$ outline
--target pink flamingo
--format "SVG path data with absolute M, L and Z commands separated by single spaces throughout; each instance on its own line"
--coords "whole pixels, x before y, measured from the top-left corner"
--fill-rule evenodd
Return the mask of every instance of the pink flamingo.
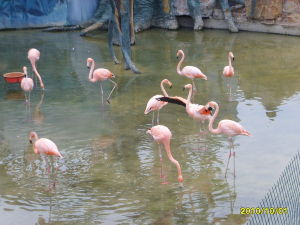
M 170 161 L 176 165 L 178 173 L 178 182 L 183 182 L 183 179 L 181 169 L 179 162 L 175 159 L 173 157 L 171 151 L 170 145 L 170 141 L 172 134 L 170 130 L 165 126 L 161 125 L 157 125 L 155 126 L 154 126 L 147 131 L 148 134 L 152 135 L 152 136 L 156 142 L 157 142 L 164 145 L 168 157 Z
M 29 92 L 29 102 L 30 100 L 30 93 L 32 90 L 34 86 L 34 83 L 32 79 L 30 78 L 28 78 L 27 69 L 28 68 L 24 66 L 23 69 L 25 76 L 26 77 L 21 80 L 21 84 L 20 85 L 24 92 Z M 25 93 L 26 101 L 27 103 L 28 101 Z
M 102 82 L 106 80 L 108 80 L 114 84 L 114 86 L 111 91 L 109 95 L 108 94 L 107 102 L 110 103 L 109 98 L 110 100 L 110 97 L 117 85 L 118 84 L 110 79 L 115 77 L 115 76 L 112 72 L 107 69 L 103 68 L 101 68 L 95 69 L 95 61 L 91 58 L 87 58 L 87 67 L 90 68 L 89 77 L 89 81 L 94 83 L 95 82 L 99 81 L 101 90 L 102 98 L 103 100 L 103 91 Z
M 246 130 L 238 123 L 234 121 L 230 120 L 221 120 L 219 123 L 217 128 L 215 130 L 213 127 L 213 123 L 219 112 L 219 105 L 215 102 L 212 101 L 208 103 L 206 107 L 210 110 L 213 108 L 215 108 L 215 112 L 211 118 L 208 126 L 210 132 L 214 134 L 223 134 L 229 137 L 231 137 L 239 135 L 243 135 L 250 136 L 250 133 Z
M 156 95 L 151 98 L 150 99 L 147 104 L 146 109 L 145 108 L 144 114 L 148 114 L 149 112 L 153 111 L 152 124 L 154 123 L 154 111 L 158 111 L 157 119 L 157 123 L 159 123 L 159 110 L 167 104 L 167 102 L 165 102 L 157 100 L 157 99 L 161 97 L 168 96 L 168 95 L 163 85 L 166 83 L 170 86 L 170 88 L 172 87 L 172 83 L 167 79 L 163 79 L 160 84 L 161 90 L 163 94 L 164 95 Z
M 228 61 L 229 65 L 224 67 L 223 71 L 223 75 L 226 77 L 230 77 L 234 76 L 234 69 L 232 65 L 232 61 L 234 61 L 234 56 L 232 52 L 229 52 L 228 55 Z
M 29 136 L 29 141 L 32 145 L 33 142 L 33 149 L 36 154 L 41 154 L 51 156 L 51 155 L 61 157 L 59 158 L 63 158 L 56 145 L 54 142 L 46 138 L 38 138 L 38 137 L 37 133 L 32 131 Z
M 181 65 L 185 58 L 185 54 L 184 54 L 183 50 L 178 50 L 177 55 L 177 59 L 181 54 L 181 58 L 179 62 L 178 63 L 177 68 L 177 72 L 178 74 L 186 77 L 192 79 L 193 85 L 195 89 L 194 78 L 200 78 L 206 80 L 207 80 L 207 76 L 201 72 L 202 71 L 198 68 L 193 66 L 185 66 L 181 71 L 180 69 Z
M 38 61 L 40 57 L 40 53 L 39 50 L 35 49 L 36 48 L 31 48 L 28 52 L 28 58 L 31 64 L 33 71 L 38 78 L 40 83 L 40 87 L 44 90 L 44 84 L 40 75 L 37 70 L 36 66 L 36 62 Z
M 162 101 L 176 104 L 184 106 L 186 109 L 187 114 L 192 118 L 197 120 L 200 121 L 209 120 L 211 116 L 211 110 L 207 109 L 206 107 L 202 105 L 196 104 L 191 103 L 192 91 L 192 85 L 190 84 L 188 84 L 184 86 L 185 89 L 189 88 L 189 93 L 187 99 L 183 99 L 185 98 L 174 96 L 176 97 L 171 97 L 165 96 L 167 97 L 161 97 L 157 99 L 160 101 Z

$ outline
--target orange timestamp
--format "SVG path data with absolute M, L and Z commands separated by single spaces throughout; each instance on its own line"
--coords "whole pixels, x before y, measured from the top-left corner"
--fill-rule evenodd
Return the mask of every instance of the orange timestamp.
M 253 208 L 247 207 L 241 207 L 240 210 L 240 214 L 246 215 L 251 214 L 270 214 L 274 215 L 275 214 L 288 214 L 288 209 L 287 207 L 283 208 L 264 207 L 255 207 L 257 208 L 251 207 Z

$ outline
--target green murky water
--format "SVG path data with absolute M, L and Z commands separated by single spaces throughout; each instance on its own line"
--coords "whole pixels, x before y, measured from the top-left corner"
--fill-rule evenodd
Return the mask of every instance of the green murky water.
M 137 34 L 137 45 L 133 47 L 133 57 L 137 67 L 144 73 L 135 76 L 129 71 L 124 71 L 122 65 L 114 65 L 111 61 L 106 42 L 108 34 L 102 33 L 92 38 L 81 38 L 78 33 L 45 33 L 33 31 L 0 32 L 0 72 L 20 71 L 23 65 L 30 67 L 27 57 L 27 50 L 33 46 L 42 52 L 38 67 L 46 87 L 44 96 L 38 87 L 32 92 L 30 108 L 26 107 L 23 94 L 17 85 L 9 85 L 0 80 L 0 215 L 5 224 L 226 224 L 244 224 L 247 218 L 240 214 L 240 207 L 255 207 L 276 180 L 292 156 L 298 151 L 300 122 L 298 124 L 300 94 L 300 57 L 299 37 L 293 37 L 251 33 L 230 34 L 226 31 L 211 31 L 195 32 L 187 30 L 175 31 L 153 30 Z M 228 138 L 209 134 L 205 125 L 198 124 L 186 115 L 184 108 L 170 104 L 161 110 L 160 123 L 169 127 L 173 134 L 171 145 L 174 157 L 181 163 L 184 180 L 182 188 L 177 182 L 176 167 L 169 162 L 164 151 L 162 163 L 159 158 L 159 147 L 145 131 L 151 126 L 152 116 L 143 114 L 148 98 L 160 93 L 159 83 L 165 77 L 173 82 L 173 89 L 168 90 L 170 95 L 187 96 L 181 89 L 189 80 L 176 74 L 176 51 L 180 48 L 186 52 L 186 65 L 197 65 L 208 77 L 208 81 L 196 81 L 198 92 L 193 101 L 203 104 L 210 100 L 219 102 L 221 109 L 218 119 L 225 118 L 236 120 L 252 133 L 251 137 L 236 137 L 234 141 L 235 159 L 230 158 L 226 178 L 225 173 L 229 152 Z M 118 89 L 113 95 L 110 105 L 101 103 L 99 84 L 87 82 L 86 57 L 94 57 L 97 65 L 108 68 L 117 75 Z M 57 170 L 48 175 L 42 158 L 34 154 L 27 138 L 29 130 L 36 130 L 41 137 L 47 137 L 55 141 L 65 158 L 59 161 Z M 237 75 L 231 80 L 231 95 L 228 86 L 228 81 L 221 76 L 222 69 L 227 63 L 227 53 L 230 49 L 235 55 L 234 65 Z M 111 89 L 111 83 L 104 83 L 105 94 Z

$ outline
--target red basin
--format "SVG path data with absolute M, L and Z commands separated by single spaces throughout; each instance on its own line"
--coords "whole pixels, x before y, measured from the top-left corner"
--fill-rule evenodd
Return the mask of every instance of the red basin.
M 7 73 L 3 74 L 3 76 L 6 82 L 9 83 L 20 83 L 21 81 L 25 76 L 25 74 L 21 72 L 9 72 L 11 73 Z

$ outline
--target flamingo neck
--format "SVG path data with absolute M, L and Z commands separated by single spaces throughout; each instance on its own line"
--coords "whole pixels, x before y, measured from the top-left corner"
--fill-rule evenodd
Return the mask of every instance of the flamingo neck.
M 214 105 L 216 106 L 216 110 L 214 114 L 210 120 L 209 121 L 209 127 L 208 127 L 210 132 L 216 134 L 217 134 L 221 133 L 219 129 L 220 128 L 215 129 L 213 128 L 213 124 L 215 119 L 217 116 L 219 112 L 219 108 L 218 104 Z
M 181 75 L 182 75 L 182 71 L 180 70 L 182 62 L 184 61 L 185 56 L 183 52 L 180 52 L 180 53 L 182 56 L 179 62 L 178 61 L 177 69 L 177 73 Z
M 40 83 L 41 88 L 44 89 L 44 84 L 40 75 L 37 70 L 35 60 L 31 59 L 30 60 L 32 67 L 32 69 L 35 74 L 38 78 Z
M 230 55 L 228 55 L 228 59 L 229 67 L 232 67 L 232 60 Z
M 93 74 L 95 66 L 95 62 L 93 61 L 92 61 L 89 73 L 89 80 L 92 82 L 94 82 L 94 79 Z
M 170 145 L 170 141 L 168 138 L 168 140 L 163 142 L 165 149 L 167 153 L 167 155 L 170 161 L 177 167 L 178 175 L 178 180 L 182 180 L 182 173 L 181 168 L 179 162 L 175 159 L 173 157 L 171 151 Z
M 165 89 L 164 86 L 165 81 L 163 80 L 162 80 L 160 85 L 161 89 L 162 92 L 165 97 L 168 97 L 168 94 Z

